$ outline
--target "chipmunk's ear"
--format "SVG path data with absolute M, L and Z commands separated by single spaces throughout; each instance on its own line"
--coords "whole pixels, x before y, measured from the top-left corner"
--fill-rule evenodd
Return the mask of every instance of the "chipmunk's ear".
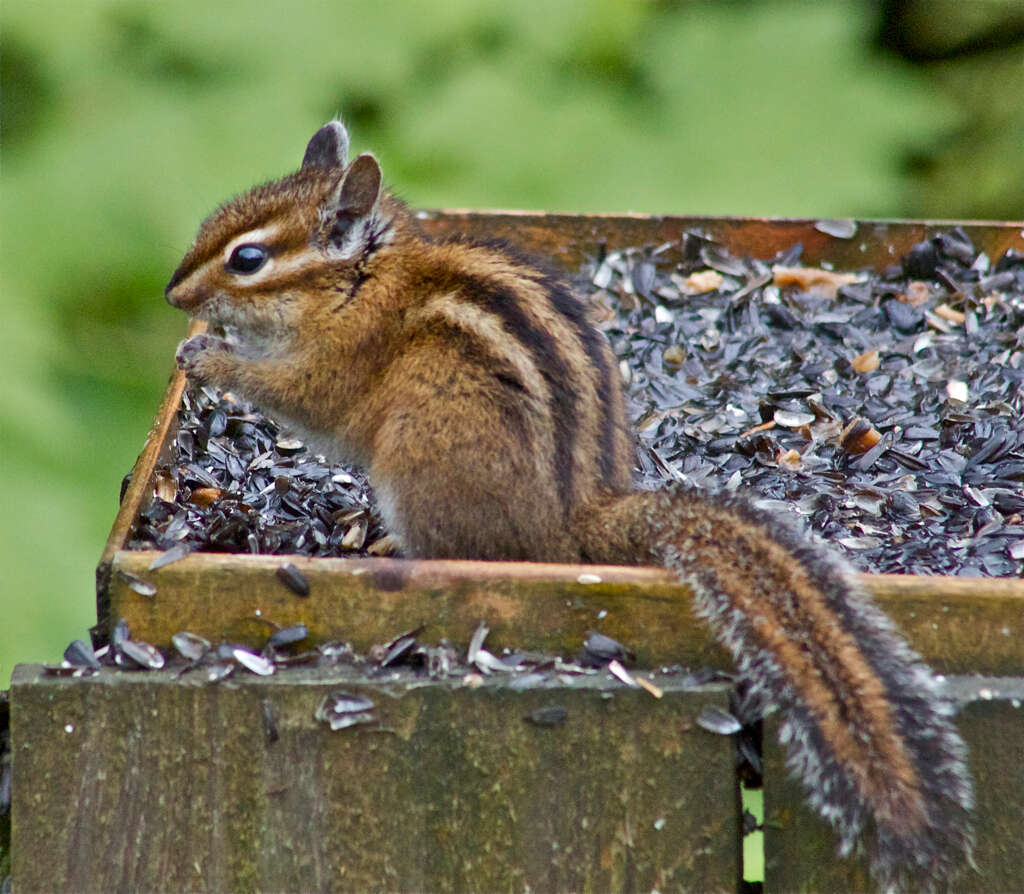
M 348 167 L 338 188 L 337 197 L 337 212 L 354 218 L 366 216 L 374 208 L 380 193 L 382 176 L 379 164 L 373 154 L 360 154 Z
M 349 147 L 349 139 L 346 128 L 340 120 L 333 120 L 319 129 L 309 142 L 306 148 L 301 168 L 318 167 L 329 169 L 340 167 L 344 167 L 347 162 Z
M 362 154 L 355 158 L 347 168 L 333 191 L 320 210 L 321 234 L 336 257 L 351 257 L 371 247 L 380 236 L 380 222 L 376 213 L 377 205 L 381 192 L 381 171 L 375 156 L 368 154 Z

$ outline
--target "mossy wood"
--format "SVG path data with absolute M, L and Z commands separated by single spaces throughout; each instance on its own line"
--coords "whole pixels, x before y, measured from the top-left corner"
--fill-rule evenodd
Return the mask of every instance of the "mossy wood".
M 978 871 L 967 870 L 957 879 L 954 889 L 962 894 L 1020 890 L 1021 831 L 1024 827 L 1024 775 L 1021 771 L 1021 744 L 1024 740 L 1024 678 L 951 677 L 947 689 L 960 705 L 955 721 L 968 747 L 977 800 L 975 861 Z M 771 718 L 765 723 L 764 742 L 766 892 L 875 891 L 864 859 L 837 860 L 835 856 L 836 839 L 830 827 L 806 805 L 801 786 L 785 772 L 785 752 L 777 743 L 778 718 Z
M 730 659 L 691 613 L 689 592 L 662 569 L 458 561 L 413 561 L 389 559 L 314 559 L 295 557 L 194 554 L 151 572 L 147 567 L 160 554 L 147 551 L 119 551 L 113 557 L 107 593 L 105 627 L 126 618 L 134 637 L 169 650 L 173 634 L 186 630 L 216 642 L 226 640 L 262 647 L 275 626 L 308 625 L 310 645 L 343 638 L 361 651 L 425 624 L 422 640 L 433 643 L 443 636 L 464 647 L 481 621 L 491 627 L 488 646 L 539 650 L 570 657 L 578 651 L 591 628 L 614 637 L 635 651 L 642 666 L 679 663 L 689 667 L 731 668 Z M 913 644 L 936 669 L 949 673 L 1024 673 L 1024 584 L 1018 581 L 949 579 L 938 592 L 930 579 L 881 574 L 862 578 Z M 297 596 L 274 573 L 286 560 L 294 563 L 309 583 L 309 596 Z M 130 586 L 136 578 L 156 587 L 155 595 L 141 595 Z
M 729 706 L 722 685 L 687 692 L 665 680 L 665 698 L 609 685 L 606 678 L 520 691 L 495 678 L 479 689 L 447 683 L 391 682 L 297 670 L 267 680 L 248 675 L 207 686 L 197 673 L 175 681 L 170 672 L 131 673 L 109 669 L 87 680 L 46 677 L 37 666 L 18 667 L 11 692 L 16 793 L 13 820 L 13 880 L 17 891 L 117 892 L 122 891 L 562 891 L 737 890 L 738 820 L 731 738 L 700 729 L 695 718 L 706 705 Z M 374 700 L 373 722 L 335 731 L 313 717 L 323 695 L 342 689 Z M 523 717 L 553 704 L 567 709 L 565 722 L 549 727 L 527 722 Z

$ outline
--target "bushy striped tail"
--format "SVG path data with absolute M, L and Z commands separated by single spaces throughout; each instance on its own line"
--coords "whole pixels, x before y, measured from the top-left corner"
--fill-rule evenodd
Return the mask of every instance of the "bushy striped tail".
M 733 655 L 746 687 L 745 708 L 754 717 L 776 706 L 785 712 L 779 735 L 792 773 L 803 782 L 810 804 L 837 829 L 840 855 L 866 848 L 876 880 L 884 887 L 943 888 L 970 856 L 973 843 L 970 815 L 974 801 L 964 745 L 951 720 L 951 709 L 941 696 L 937 679 L 858 584 L 851 568 L 823 546 L 810 541 L 790 524 L 735 498 L 711 497 L 680 487 L 603 500 L 579 521 L 580 539 L 590 561 L 665 564 L 693 589 L 695 610 Z

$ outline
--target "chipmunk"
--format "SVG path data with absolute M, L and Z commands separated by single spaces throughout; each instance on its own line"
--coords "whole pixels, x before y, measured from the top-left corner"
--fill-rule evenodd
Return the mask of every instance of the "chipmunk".
M 665 565 L 693 590 L 695 610 L 733 655 L 745 684 L 748 711 L 787 710 L 780 732 L 791 771 L 804 782 L 810 803 L 835 827 L 844 856 L 869 839 L 873 872 L 881 885 L 942 886 L 971 855 L 973 794 L 962 743 L 932 674 L 868 597 L 843 561 L 781 520 L 736 497 L 709 496 L 679 486 L 651 492 L 632 490 L 633 442 L 627 427 L 622 387 L 612 351 L 563 277 L 534 265 L 508 246 L 460 240 L 435 242 L 422 235 L 406 206 L 383 188 L 379 163 L 368 153 L 348 161 L 349 136 L 341 121 L 330 121 L 310 139 L 299 171 L 232 199 L 207 218 L 166 289 L 167 301 L 217 328 L 181 342 L 176 361 L 193 382 L 232 390 L 302 431 L 320 453 L 366 468 L 387 527 L 409 557 Z

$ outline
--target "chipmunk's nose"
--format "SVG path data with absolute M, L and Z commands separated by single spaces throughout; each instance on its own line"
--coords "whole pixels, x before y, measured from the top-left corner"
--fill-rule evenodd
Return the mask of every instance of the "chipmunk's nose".
M 181 290 L 176 290 L 173 281 L 165 288 L 165 300 L 172 306 L 181 309 L 188 309 L 188 305 L 183 300 L 184 296 Z
M 185 290 L 179 287 L 190 271 L 183 262 L 174 272 L 165 289 L 165 298 L 168 303 L 175 307 L 188 310 L 202 301 L 197 300 Z
M 169 283 L 165 290 L 165 300 L 172 306 L 183 310 L 190 311 L 204 303 L 209 297 L 207 290 L 200 286 L 191 288 L 184 287 L 176 273 Z

